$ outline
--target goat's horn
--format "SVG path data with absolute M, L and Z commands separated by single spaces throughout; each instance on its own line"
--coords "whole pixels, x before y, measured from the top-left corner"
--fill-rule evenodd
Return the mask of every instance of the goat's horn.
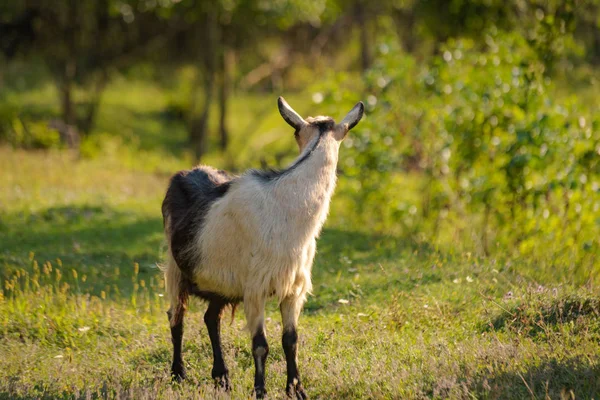
M 291 108 L 284 98 L 280 96 L 278 99 L 278 108 L 281 115 L 286 122 L 295 129 L 299 130 L 306 122 L 304 120 L 298 113 Z

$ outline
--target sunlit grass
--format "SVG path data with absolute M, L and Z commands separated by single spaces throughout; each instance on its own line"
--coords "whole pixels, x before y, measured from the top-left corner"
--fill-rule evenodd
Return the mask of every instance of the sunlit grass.
M 127 94 L 118 82 L 107 90 L 90 156 L 78 158 L 67 151 L 29 152 L 0 147 L 0 398 L 201 398 L 228 397 L 215 392 L 210 379 L 211 349 L 202 318 L 205 304 L 193 300 L 185 324 L 184 355 L 190 379 L 182 384 L 171 384 L 169 374 L 171 349 L 162 277 L 155 263 L 161 263 L 164 249 L 160 205 L 170 172 L 192 165 L 186 150 L 184 125 L 164 121 L 157 113 L 168 101 L 154 89 L 142 84 L 127 86 Z M 571 274 L 568 263 L 558 259 L 552 267 L 542 267 L 526 258 L 513 256 L 513 248 L 495 257 L 480 257 L 472 242 L 440 247 L 412 230 L 408 219 L 390 235 L 378 234 L 360 218 L 351 193 L 361 189 L 348 185 L 341 175 L 338 195 L 333 199 L 331 215 L 321 238 L 313 273 L 314 292 L 307 302 L 300 324 L 299 367 L 310 397 L 323 399 L 374 398 L 598 398 L 600 394 L 600 337 L 598 288 L 593 282 L 582 288 L 564 276 Z M 220 167 L 259 167 L 262 157 L 272 166 L 279 151 L 282 164 L 296 152 L 289 127 L 278 116 L 272 96 L 253 94 L 233 98 L 231 119 L 232 141 L 229 153 L 210 152 L 205 161 Z M 243 312 L 239 312 L 230 325 L 227 317 L 223 327 L 224 350 L 234 386 L 231 398 L 248 398 L 252 389 L 254 367 Z M 267 364 L 267 387 L 272 398 L 282 398 L 285 381 L 285 361 L 280 344 L 281 326 L 276 303 L 269 303 L 267 327 L 271 351 Z M 407 207 L 418 203 L 419 176 L 402 174 L 394 183 L 401 188 L 395 202 Z M 440 231 L 444 243 L 452 243 L 454 230 L 476 225 L 478 220 L 448 221 Z M 309 95 L 296 97 L 298 111 L 310 113 Z M 44 91 L 26 101 L 39 101 L 52 93 Z
M 600 388 L 598 380 L 598 299 L 590 292 L 565 288 L 534 286 L 486 261 L 473 259 L 466 255 L 450 258 L 414 246 L 403 246 L 391 239 L 350 235 L 342 231 L 328 230 L 324 234 L 322 255 L 315 266 L 315 296 L 310 298 L 301 321 L 300 358 L 305 384 L 315 398 L 419 398 L 423 397 L 446 398 L 528 398 L 530 390 L 555 397 L 573 390 L 578 398 L 592 398 Z M 0 365 L 0 394 L 11 398 L 40 397 L 65 398 L 95 396 L 135 398 L 212 397 L 216 394 L 210 381 L 211 348 L 201 318 L 204 306 L 194 301 L 186 323 L 185 357 L 191 379 L 180 386 L 169 383 L 170 346 L 162 284 L 157 271 L 148 280 L 140 278 L 139 264 L 109 269 L 103 279 L 105 290 L 95 290 L 91 278 L 59 260 L 41 262 L 32 252 L 25 267 L 15 269 L 4 279 L 1 301 L 0 340 L 3 356 Z M 243 330 L 243 316 L 238 315 L 231 325 L 224 325 L 225 354 L 235 383 L 233 398 L 247 398 L 252 384 L 253 365 L 247 335 Z M 279 343 L 281 328 L 275 305 L 271 303 L 267 315 L 268 335 L 272 349 L 268 365 L 269 388 L 276 398 L 283 393 L 285 362 Z M 365 253 L 357 243 L 381 248 L 378 254 Z M 399 260 L 384 254 L 397 248 Z

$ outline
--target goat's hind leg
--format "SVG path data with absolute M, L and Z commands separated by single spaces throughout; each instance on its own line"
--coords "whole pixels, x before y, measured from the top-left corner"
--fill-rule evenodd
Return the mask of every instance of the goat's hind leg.
M 184 280 L 178 267 L 170 253 L 164 270 L 166 287 L 170 300 L 170 307 L 167 313 L 169 319 L 173 349 L 173 360 L 171 368 L 171 374 L 174 381 L 182 381 L 186 376 L 182 355 L 183 322 L 188 300 L 188 289 L 185 284 Z
M 300 381 L 300 377 L 297 364 L 297 344 L 298 340 L 297 327 L 297 323 L 304 299 L 300 297 L 291 296 L 284 298 L 280 305 L 280 309 L 282 316 L 283 329 L 282 342 L 282 346 L 285 354 L 287 367 L 287 378 L 286 393 L 288 397 L 299 399 L 306 399 L 308 398 Z
M 220 336 L 220 326 L 223 310 L 228 303 L 222 299 L 212 299 L 209 303 L 207 310 L 204 316 L 204 320 L 208 330 L 213 352 L 213 359 L 212 378 L 214 379 L 217 386 L 227 391 L 231 389 L 227 368 L 224 361 L 222 352 Z
M 180 382 L 186 378 L 186 374 L 182 356 L 183 323 L 185 312 L 185 301 L 187 301 L 187 294 L 183 294 L 186 298 L 178 304 L 171 307 L 167 313 L 170 323 L 171 336 L 173 347 L 173 359 L 171 369 L 171 374 L 174 381 Z

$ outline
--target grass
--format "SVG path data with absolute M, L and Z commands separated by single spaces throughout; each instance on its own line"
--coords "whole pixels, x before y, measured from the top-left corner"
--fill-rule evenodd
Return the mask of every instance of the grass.
M 164 250 L 160 204 L 170 171 L 187 166 L 183 127 L 161 118 L 160 111 L 166 100 L 143 85 L 133 85 L 124 97 L 122 82 L 109 88 L 99 118 L 96 137 L 105 138 L 107 147 L 91 158 L 75 159 L 66 151 L 28 152 L 0 147 L 0 275 L 0 398 L 15 399 L 48 398 L 230 398 L 215 391 L 210 380 L 211 348 L 202 319 L 205 304 L 194 300 L 186 320 L 184 353 L 190 379 L 180 385 L 169 382 L 171 348 L 162 278 L 156 266 Z M 564 281 L 559 270 L 540 273 L 529 260 L 481 258 L 467 252 L 452 252 L 404 237 L 380 235 L 352 223 L 352 201 L 339 196 L 332 202 L 332 215 L 322 235 L 313 271 L 314 293 L 307 302 L 300 324 L 299 362 L 305 386 L 311 398 L 426 398 L 489 399 L 600 398 L 600 300 L 597 286 L 578 287 Z M 245 129 L 267 99 L 239 97 L 232 108 L 239 110 L 240 123 L 233 128 L 231 155 L 239 154 L 236 166 L 258 166 L 260 158 L 292 147 L 284 124 L 279 121 L 274 107 L 264 114 L 264 122 L 252 130 Z M 254 368 L 242 312 L 233 321 L 223 327 L 224 352 L 233 380 L 232 398 L 250 397 Z M 280 345 L 281 326 L 276 304 L 269 303 L 267 328 L 271 351 L 267 366 L 267 384 L 271 398 L 284 397 L 285 361 Z M 207 163 L 226 166 L 229 155 L 209 154 Z

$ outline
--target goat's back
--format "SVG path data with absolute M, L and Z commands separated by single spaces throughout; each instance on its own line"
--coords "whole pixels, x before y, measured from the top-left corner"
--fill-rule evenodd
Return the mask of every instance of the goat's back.
M 201 232 L 205 217 L 212 204 L 226 194 L 231 182 L 232 177 L 225 172 L 205 166 L 201 166 L 190 170 L 180 171 L 171 178 L 162 206 L 163 222 L 173 257 L 181 270 L 186 277 L 191 278 L 195 267 L 198 263 L 200 256 L 197 251 L 191 251 L 196 236 Z

